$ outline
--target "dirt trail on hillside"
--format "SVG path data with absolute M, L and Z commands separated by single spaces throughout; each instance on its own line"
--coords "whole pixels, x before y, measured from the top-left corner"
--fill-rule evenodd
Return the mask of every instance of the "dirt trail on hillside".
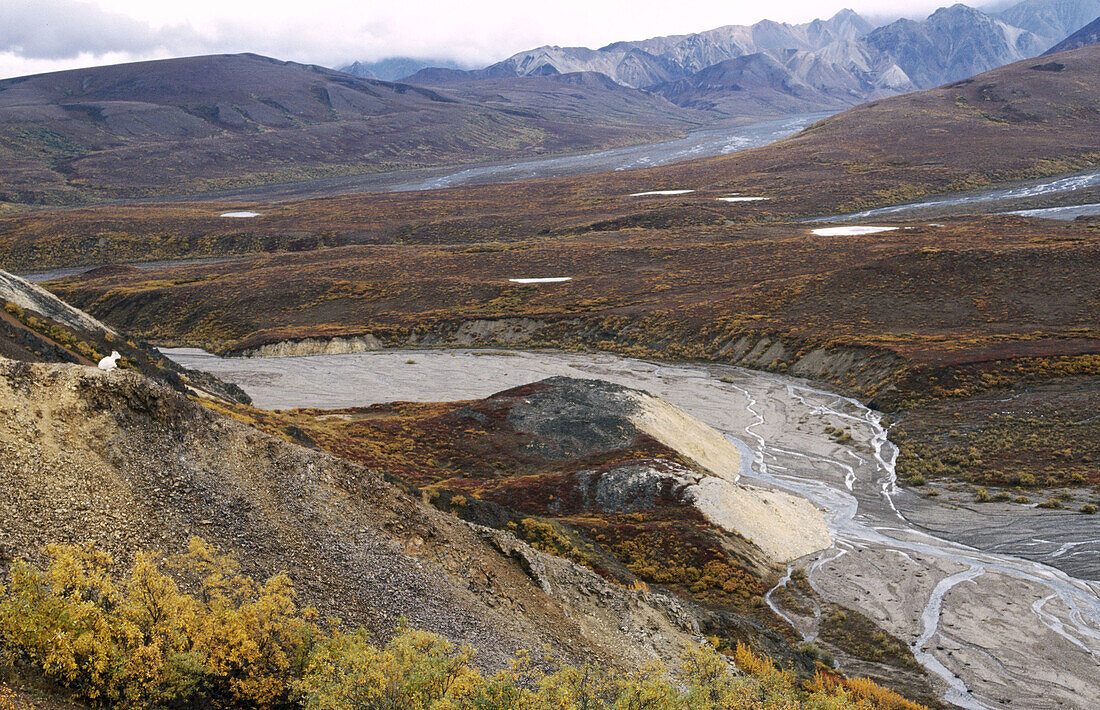
M 1080 580 L 1041 563 L 977 549 L 934 536 L 908 522 L 905 511 L 933 504 L 896 488 L 893 466 L 896 453 L 878 414 L 853 401 L 800 380 L 720 366 L 655 364 L 602 355 L 539 353 L 401 351 L 295 358 L 221 360 L 192 351 L 173 354 L 188 366 L 208 369 L 245 387 L 261 407 L 342 407 L 397 400 L 439 401 L 478 398 L 506 388 L 557 375 L 603 379 L 653 393 L 729 436 L 744 454 L 741 476 L 749 482 L 802 494 L 824 509 L 836 544 L 824 552 L 799 561 L 821 601 L 855 609 L 908 643 L 922 664 L 939 678 L 946 700 L 964 708 L 1070 708 L 1091 709 L 1100 691 L 1100 584 Z M 816 636 L 820 609 L 792 620 L 809 638 Z M 824 427 L 846 431 L 852 438 L 842 443 Z

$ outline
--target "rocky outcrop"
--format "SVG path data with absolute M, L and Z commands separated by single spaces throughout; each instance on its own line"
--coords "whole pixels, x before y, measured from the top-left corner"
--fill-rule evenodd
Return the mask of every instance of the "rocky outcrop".
M 785 492 L 738 484 L 732 481 L 673 464 L 654 465 L 642 463 L 623 466 L 600 472 L 582 472 L 577 475 L 578 487 L 590 500 L 589 505 L 598 510 L 624 512 L 652 509 L 657 498 L 663 495 L 695 507 L 706 519 L 720 528 L 748 540 L 763 553 L 763 561 L 768 564 L 783 564 L 829 547 L 832 541 L 821 513 L 803 498 Z
M 283 341 L 264 345 L 244 351 L 241 355 L 247 357 L 288 357 L 318 355 L 343 354 L 373 351 L 384 347 L 383 342 L 369 333 L 363 336 L 347 337 L 339 337 L 328 339 L 308 338 L 300 340 Z
M 779 491 L 762 489 L 738 483 L 742 459 L 737 447 L 717 431 L 678 408 L 647 393 L 604 381 L 555 377 L 493 396 L 486 402 L 508 402 L 507 421 L 516 432 L 532 437 L 524 447 L 528 454 L 551 460 L 581 459 L 626 448 L 641 434 L 651 437 L 694 466 L 689 467 L 666 461 L 640 461 L 576 474 L 576 490 L 592 509 L 610 513 L 652 507 L 663 497 L 694 507 L 709 521 L 726 532 L 745 538 L 762 552 L 767 564 L 780 565 L 828 547 L 832 542 L 821 512 L 804 498 Z
M 76 330 L 115 334 L 115 331 L 86 313 L 70 306 L 44 289 L 6 271 L 0 271 L 0 302 L 11 302 L 24 309 L 33 311 Z
M 548 322 L 530 318 L 506 318 L 502 319 L 481 319 L 442 324 L 428 328 L 416 328 L 397 341 L 391 336 L 380 337 L 372 333 L 352 336 L 339 336 L 331 338 L 308 338 L 280 341 L 254 346 L 247 345 L 229 354 L 247 357 L 282 357 L 367 352 L 389 347 L 460 347 L 513 346 L 527 344 L 548 326 Z
M 155 348 L 128 338 L 84 312 L 69 305 L 40 287 L 5 271 L 0 272 L 0 356 L 28 362 L 54 362 L 95 365 L 101 357 L 117 350 L 124 359 L 123 366 L 139 371 L 182 392 L 191 392 L 235 402 L 247 403 L 251 400 L 238 386 L 226 383 L 207 373 L 187 370 L 166 359 Z

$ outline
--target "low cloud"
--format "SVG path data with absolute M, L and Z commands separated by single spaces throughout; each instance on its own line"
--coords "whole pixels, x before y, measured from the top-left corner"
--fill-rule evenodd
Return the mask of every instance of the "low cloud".
M 76 58 L 82 55 L 98 56 L 113 53 L 142 54 L 164 51 L 188 51 L 201 47 L 205 42 L 194 30 L 185 26 L 154 28 L 149 24 L 122 14 L 104 10 L 92 4 L 70 0 L 4 0 L 0 5 L 0 52 L 9 53 L 32 60 L 60 60 Z

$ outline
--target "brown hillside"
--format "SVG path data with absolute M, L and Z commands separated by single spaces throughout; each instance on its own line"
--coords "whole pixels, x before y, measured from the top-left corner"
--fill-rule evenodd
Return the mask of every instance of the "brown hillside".
M 595 658 L 634 669 L 655 658 L 672 662 L 694 633 L 692 616 L 677 602 L 656 593 L 631 592 L 563 560 L 538 553 L 505 534 L 475 528 L 431 508 L 362 467 L 296 446 L 211 412 L 131 372 L 104 373 L 80 366 L 23 364 L 0 359 L 0 511 L 3 564 L 23 555 L 38 559 L 48 543 L 90 543 L 110 551 L 123 567 L 137 550 L 180 552 L 190 536 L 201 536 L 242 562 L 246 571 L 259 577 L 287 571 L 306 602 L 353 625 L 362 625 L 385 638 L 401 619 L 477 648 L 482 664 L 501 667 L 518 648 L 547 648 L 571 662 Z
M 821 122 L 792 138 L 742 153 L 643 170 L 412 193 L 366 194 L 248 205 L 265 216 L 245 223 L 217 217 L 230 204 L 150 205 L 16 212 L 0 217 L 0 265 L 10 269 L 320 248 L 359 243 L 476 243 L 638 228 L 665 229 L 707 224 L 778 222 L 898 203 L 934 193 L 978 187 L 995 182 L 1076 171 L 1095 164 L 1100 154 L 1100 44 L 1049 57 L 1018 63 L 941 88 L 896 97 L 860 106 Z M 629 194 L 653 189 L 695 189 L 678 197 L 634 198 Z M 720 203 L 716 198 L 733 194 L 768 197 L 764 202 Z
M 482 102 L 428 89 L 356 77 L 331 70 L 248 54 L 203 56 L 89 68 L 0 81 L 0 201 L 59 203 L 107 197 L 177 194 L 251 184 L 502 158 L 533 152 L 566 150 L 643 141 L 696 123 L 700 117 L 637 91 L 576 89 L 586 110 L 550 112 L 544 117 L 536 105 L 494 109 Z M 536 102 L 554 103 L 551 98 L 535 96 Z

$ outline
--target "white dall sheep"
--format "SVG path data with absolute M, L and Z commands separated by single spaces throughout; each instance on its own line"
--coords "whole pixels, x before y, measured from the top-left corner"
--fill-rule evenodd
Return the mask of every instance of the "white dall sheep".
M 117 351 L 112 351 L 111 355 L 101 359 L 98 364 L 99 369 L 106 371 L 111 371 L 117 369 L 117 363 L 121 356 Z

